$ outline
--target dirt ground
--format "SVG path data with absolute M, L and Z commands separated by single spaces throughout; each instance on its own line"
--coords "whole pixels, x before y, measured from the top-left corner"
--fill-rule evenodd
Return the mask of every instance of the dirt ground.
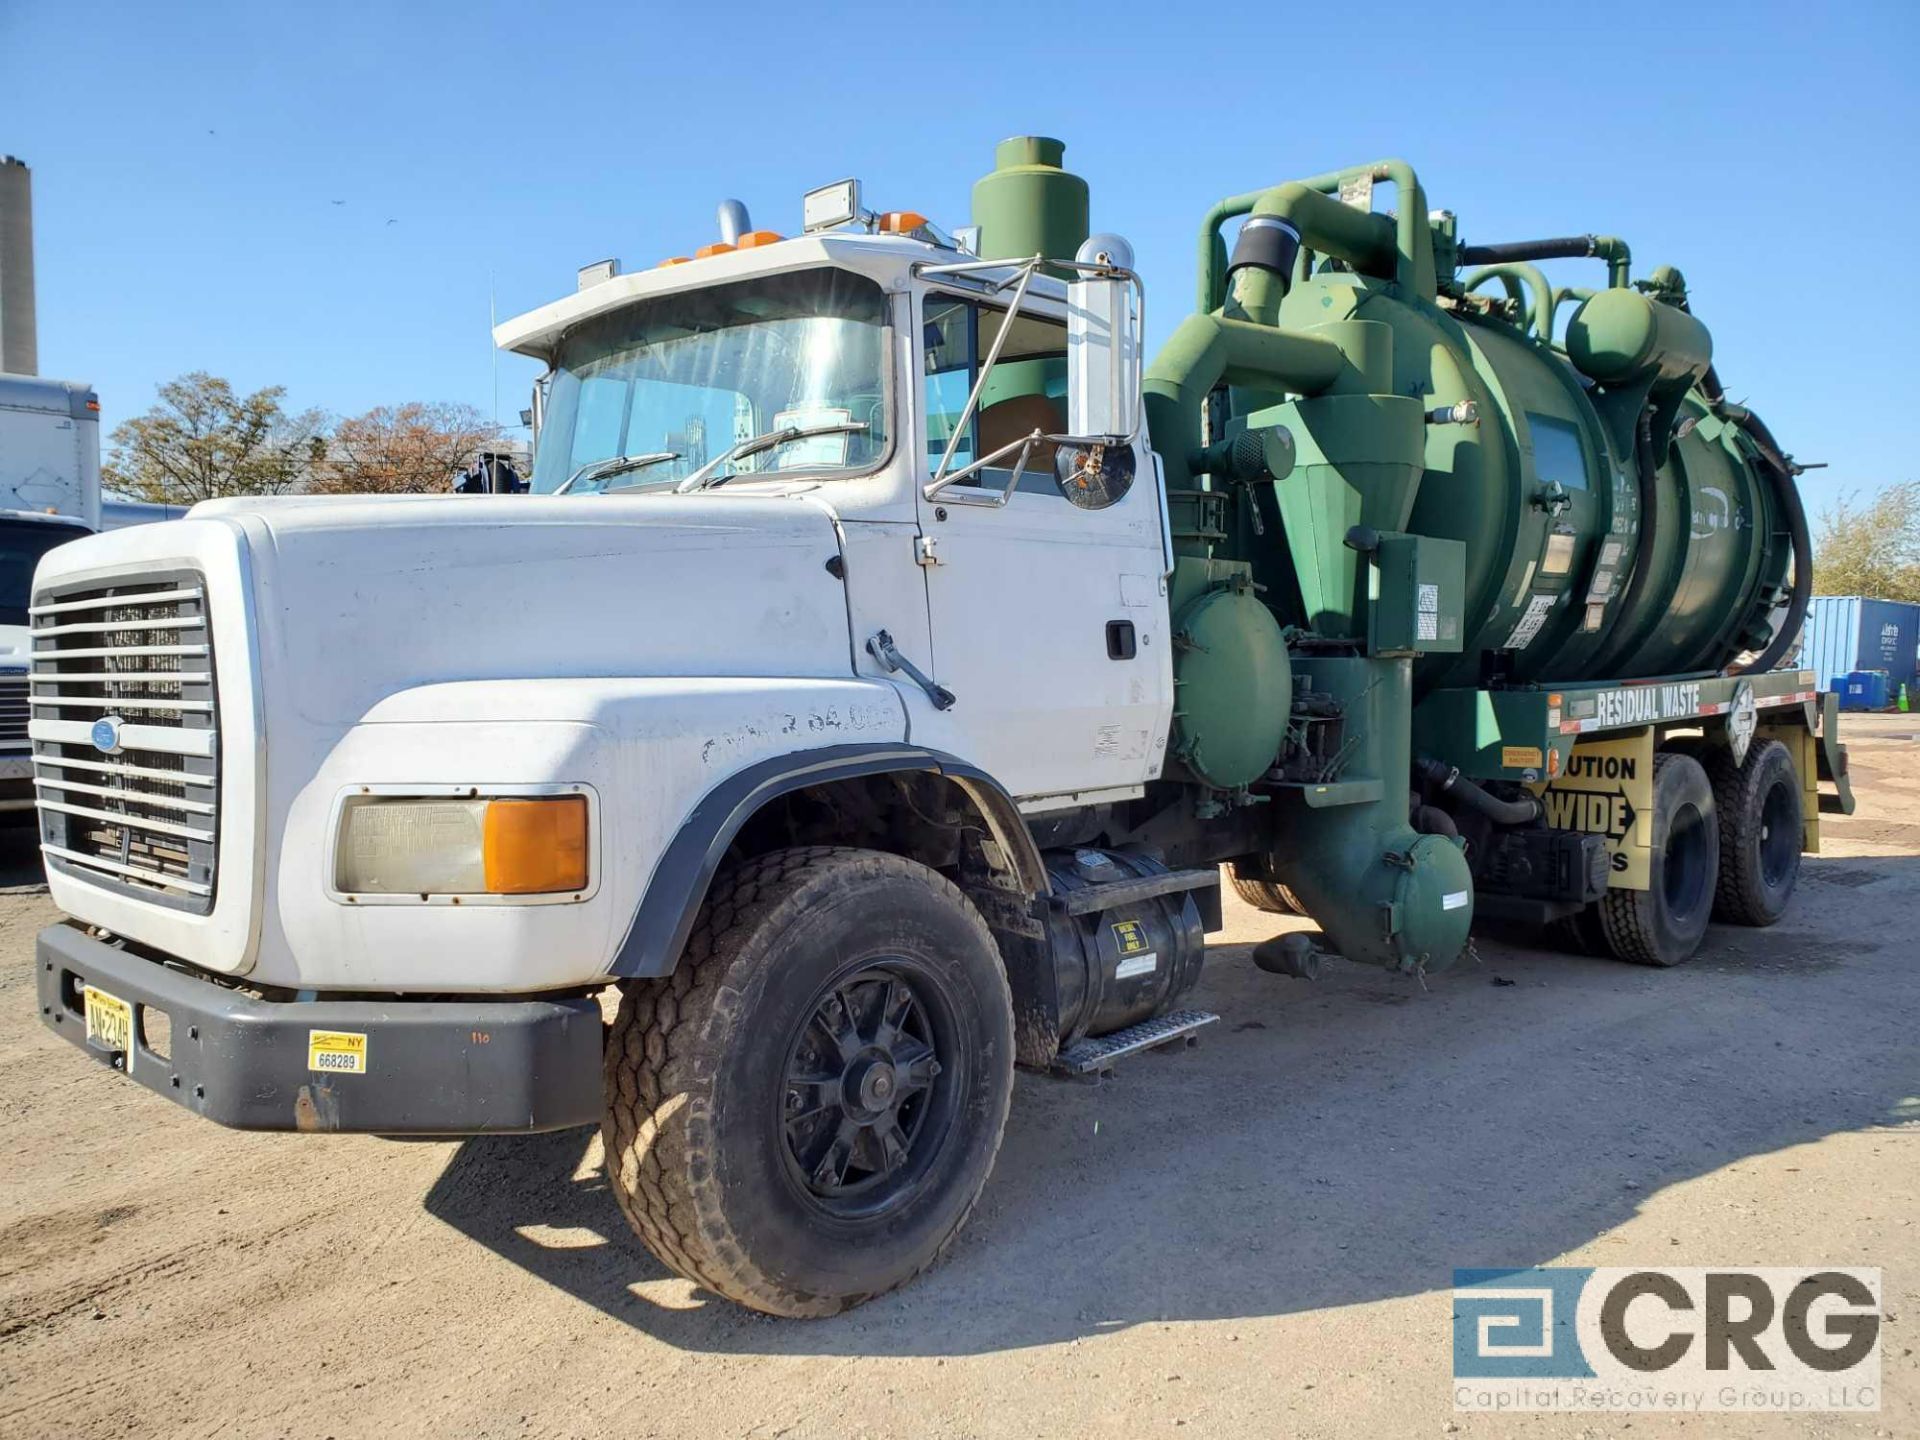
M 25 846 L 7 841 L 0 888 L 0 1436 L 217 1435 L 1064 1436 L 1088 1433 L 1336 1436 L 1654 1432 L 1912 1436 L 1920 1427 L 1920 761 L 1920 716 L 1858 720 L 1849 727 L 1861 813 L 1825 822 L 1825 854 L 1807 861 L 1795 910 L 1773 931 L 1716 930 L 1693 963 L 1669 973 L 1481 940 L 1481 962 L 1419 984 L 1341 965 L 1313 984 L 1258 973 L 1247 952 L 1276 922 L 1234 905 L 1197 1001 L 1224 1016 L 1197 1050 L 1140 1057 L 1100 1088 L 1021 1077 L 996 1175 L 953 1257 L 910 1288 L 834 1321 L 778 1322 L 749 1315 L 668 1276 L 626 1232 L 604 1185 L 591 1132 L 458 1143 L 233 1134 L 201 1122 L 59 1043 L 37 1022 L 30 969 L 33 932 L 55 917 Z M 1448 1381 L 1452 1269 L 1550 1264 L 1876 1264 L 1886 1271 L 1885 1407 L 1879 1415 L 1620 1419 L 1455 1415 Z

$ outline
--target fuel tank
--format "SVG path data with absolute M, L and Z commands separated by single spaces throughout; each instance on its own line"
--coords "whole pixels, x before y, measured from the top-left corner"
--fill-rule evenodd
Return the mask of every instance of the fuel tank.
M 1206 952 L 1200 914 L 1190 893 L 1170 893 L 1096 911 L 1073 914 L 1068 906 L 1054 907 L 1048 918 L 1053 993 L 1051 1000 L 1061 1049 L 1084 1037 L 1099 1037 L 1165 1012 L 1199 981 Z M 1048 854 L 1048 872 L 1055 896 L 1065 900 L 1098 885 L 1164 875 L 1167 867 L 1145 854 L 1084 848 Z

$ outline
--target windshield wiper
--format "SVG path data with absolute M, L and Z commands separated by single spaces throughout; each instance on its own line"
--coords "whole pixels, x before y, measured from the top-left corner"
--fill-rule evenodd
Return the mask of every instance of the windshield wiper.
M 718 468 L 727 462 L 763 452 L 796 440 L 831 434 L 867 432 L 871 427 L 865 421 L 836 421 L 804 426 L 800 425 L 787 426 L 741 440 L 685 478 L 675 488 L 675 493 L 685 493 L 718 484 L 735 477 L 731 474 L 709 479 Z
M 661 451 L 635 455 L 621 455 L 587 462 L 575 469 L 553 493 L 557 495 L 566 493 L 583 478 L 598 479 L 681 458 L 681 451 Z

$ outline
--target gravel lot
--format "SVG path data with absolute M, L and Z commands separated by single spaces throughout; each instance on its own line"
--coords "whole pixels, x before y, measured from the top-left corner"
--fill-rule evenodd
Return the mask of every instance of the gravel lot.
M 0 844 L 0 1435 L 891 1435 L 1613 1433 L 1618 1419 L 1454 1415 L 1449 1384 L 1450 1274 L 1457 1264 L 1874 1264 L 1886 1269 L 1885 1409 L 1879 1415 L 1638 1419 L 1640 1431 L 1872 1435 L 1920 1434 L 1920 1227 L 1920 715 L 1850 724 L 1859 815 L 1825 821 L 1826 853 L 1807 862 L 1796 908 L 1774 931 L 1715 930 L 1703 955 L 1669 973 L 1480 941 L 1481 962 L 1420 985 L 1343 965 L 1311 985 L 1258 973 L 1246 953 L 1275 923 L 1236 906 L 1197 999 L 1224 1016 L 1197 1050 L 1141 1057 L 1097 1089 L 1022 1076 L 996 1176 L 952 1259 L 909 1289 L 831 1322 L 775 1322 L 746 1314 L 669 1277 L 625 1231 L 601 1178 L 594 1134 L 405 1144 L 366 1137 L 249 1136 L 217 1130 L 92 1063 L 41 1028 L 32 996 L 31 936 L 55 916 L 24 841 Z

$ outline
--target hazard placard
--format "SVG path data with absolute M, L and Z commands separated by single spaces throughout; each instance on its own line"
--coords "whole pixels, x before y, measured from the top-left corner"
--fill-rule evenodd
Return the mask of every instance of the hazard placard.
M 1606 836 L 1609 850 L 1611 881 L 1613 888 L 1646 889 L 1650 881 L 1654 752 L 1652 732 L 1642 731 L 1621 737 L 1586 741 L 1575 746 L 1561 775 L 1541 790 L 1548 826 Z

